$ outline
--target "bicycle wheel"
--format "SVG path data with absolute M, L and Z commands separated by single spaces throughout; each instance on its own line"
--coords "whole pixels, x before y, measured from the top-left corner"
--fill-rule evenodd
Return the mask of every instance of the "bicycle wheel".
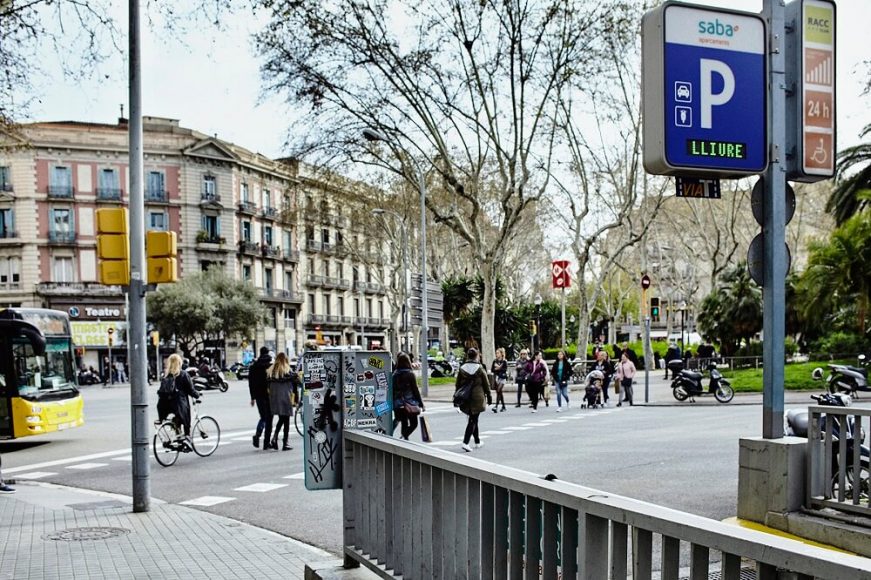
M 177 434 L 175 427 L 172 423 L 166 422 L 158 427 L 157 432 L 153 438 L 153 451 L 155 458 L 159 464 L 165 467 L 173 465 L 177 460 L 179 453 L 179 448 L 175 441 Z
M 191 437 L 193 449 L 196 454 L 202 457 L 206 457 L 212 454 L 218 447 L 220 440 L 220 428 L 217 422 L 212 418 L 208 416 L 203 416 L 198 419 L 191 429 Z
M 294 425 L 296 430 L 301 437 L 303 436 L 304 423 L 302 415 L 302 405 L 296 406 L 296 412 L 294 415 Z

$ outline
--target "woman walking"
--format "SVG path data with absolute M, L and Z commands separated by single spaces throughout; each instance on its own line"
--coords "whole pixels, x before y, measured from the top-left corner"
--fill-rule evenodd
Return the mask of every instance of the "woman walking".
M 278 449 L 277 443 L 279 432 L 283 428 L 283 441 L 282 450 L 292 450 L 288 442 L 290 421 L 293 411 L 293 395 L 298 386 L 299 379 L 297 374 L 292 371 L 289 361 L 285 353 L 281 352 L 276 357 L 275 362 L 267 369 L 267 379 L 270 403 L 270 409 L 273 415 L 278 415 L 278 420 L 270 444 L 271 449 Z
M 495 355 L 496 357 L 491 366 L 491 371 L 495 378 L 495 385 L 497 396 L 496 403 L 491 410 L 496 413 L 501 400 L 501 411 L 505 412 L 506 408 L 503 391 L 507 376 L 507 371 L 508 365 L 505 356 L 505 352 L 504 348 L 497 348 Z
M 478 351 L 471 347 L 467 352 L 466 361 L 460 368 L 456 380 L 456 389 L 471 384 L 471 394 L 460 406 L 460 410 L 468 416 L 467 424 L 462 445 L 462 449 L 467 452 L 471 452 L 472 448 L 468 445 L 473 437 L 476 449 L 483 446 L 479 436 L 478 420 L 480 415 L 492 401 L 487 373 L 484 366 L 478 362 Z
M 564 351 L 560 350 L 557 355 L 557 359 L 550 371 L 555 387 L 558 407 L 556 412 L 561 412 L 562 408 L 562 399 L 564 398 L 566 402 L 566 408 L 569 409 L 569 391 L 568 384 L 573 372 L 572 368 L 567 359 Z
M 418 414 L 411 413 L 406 405 L 419 408 L 422 413 L 425 409 L 409 355 L 405 353 L 398 353 L 396 367 L 393 376 L 393 396 L 395 417 L 401 424 L 401 435 L 402 439 L 408 440 L 410 435 L 414 432 L 418 425 Z
M 623 392 L 622 399 L 616 406 L 622 406 L 622 401 L 627 401 L 633 407 L 633 382 L 636 372 L 636 368 L 630 359 L 628 355 L 624 352 L 618 365 L 617 371 L 617 375 L 620 380 L 621 389 Z
M 539 399 L 543 397 L 544 386 L 547 379 L 548 373 L 547 365 L 543 359 L 541 351 L 537 351 L 533 360 L 527 367 L 529 371 L 528 380 L 528 393 L 532 406 L 532 412 L 536 414 Z

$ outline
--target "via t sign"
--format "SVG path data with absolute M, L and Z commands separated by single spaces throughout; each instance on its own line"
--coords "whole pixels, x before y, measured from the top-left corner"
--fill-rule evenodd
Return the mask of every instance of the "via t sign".
M 645 14 L 642 25 L 644 142 L 644 166 L 649 173 L 664 175 L 700 175 L 708 177 L 727 178 L 762 173 L 768 164 L 766 66 L 766 32 L 764 20 L 755 14 L 672 2 L 667 2 Z

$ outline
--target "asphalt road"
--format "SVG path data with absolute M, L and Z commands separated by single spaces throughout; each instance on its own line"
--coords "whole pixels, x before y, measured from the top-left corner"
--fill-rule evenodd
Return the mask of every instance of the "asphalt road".
M 573 409 L 557 414 L 553 402 L 533 415 L 526 406 L 495 414 L 487 412 L 480 420 L 485 446 L 473 452 L 476 457 L 542 474 L 553 473 L 561 479 L 717 519 L 734 516 L 736 509 L 739 437 L 760 435 L 761 405 L 739 405 Z M 216 417 L 222 428 L 222 445 L 213 456 L 205 459 L 186 453 L 170 468 L 162 468 L 151 458 L 151 495 L 159 500 L 176 503 L 193 502 L 194 507 L 260 526 L 337 553 L 341 545 L 341 491 L 308 492 L 303 488 L 301 439 L 292 431 L 292 451 L 265 451 L 253 449 L 251 439 L 257 416 L 249 403 L 246 383 L 234 381 L 228 393 L 206 392 L 202 412 Z M 84 389 L 86 425 L 79 429 L 37 438 L 0 443 L 6 479 L 32 479 L 78 487 L 131 495 L 129 391 L 124 386 L 105 390 L 98 386 Z M 446 403 L 431 403 L 427 409 L 437 446 L 463 454 L 458 444 L 466 421 Z M 156 385 L 149 389 L 156 404 Z

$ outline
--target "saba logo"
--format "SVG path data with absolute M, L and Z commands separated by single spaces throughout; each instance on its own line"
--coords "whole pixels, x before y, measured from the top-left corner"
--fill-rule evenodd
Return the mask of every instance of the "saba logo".
M 698 32 L 701 34 L 707 34 L 711 35 L 732 37 L 739 29 L 738 25 L 723 24 L 718 18 L 713 21 L 698 21 Z

